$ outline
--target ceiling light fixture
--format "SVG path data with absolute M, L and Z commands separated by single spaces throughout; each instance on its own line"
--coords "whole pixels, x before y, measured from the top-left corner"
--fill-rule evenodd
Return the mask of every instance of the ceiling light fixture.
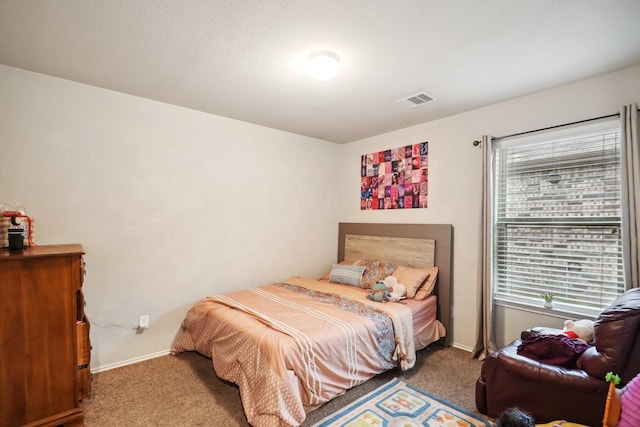
M 308 57 L 308 71 L 311 76 L 319 80 L 327 80 L 336 76 L 340 68 L 340 64 L 338 55 L 329 51 L 318 51 L 311 53 Z

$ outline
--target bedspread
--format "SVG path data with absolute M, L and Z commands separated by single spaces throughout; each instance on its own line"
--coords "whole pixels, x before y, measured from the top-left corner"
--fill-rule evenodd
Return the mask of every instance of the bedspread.
M 212 359 L 215 372 L 220 378 L 233 382 L 239 386 L 243 406 L 249 423 L 255 426 L 280 426 L 300 425 L 306 417 L 306 412 L 328 401 L 370 378 L 399 364 L 404 371 L 415 364 L 411 310 L 401 304 L 391 303 L 379 303 L 368 300 L 363 289 L 297 277 L 293 277 L 280 284 L 272 284 L 202 299 L 190 309 L 183 323 L 183 334 L 173 349 L 173 353 L 195 350 Z

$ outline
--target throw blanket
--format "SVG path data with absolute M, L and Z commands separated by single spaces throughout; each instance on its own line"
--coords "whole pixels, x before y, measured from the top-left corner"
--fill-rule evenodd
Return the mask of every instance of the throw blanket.
M 273 284 L 206 298 L 198 302 L 188 313 L 183 323 L 183 335 L 173 349 L 173 353 L 196 350 L 203 355 L 211 357 L 217 376 L 238 384 L 248 421 L 255 426 L 299 425 L 305 420 L 306 412 L 341 394 L 346 390 L 395 365 L 394 357 L 403 369 L 410 369 L 415 363 L 411 310 L 401 304 L 372 302 L 366 298 L 366 292 L 359 288 L 294 277 L 281 284 Z
M 578 339 L 569 337 L 563 334 L 540 334 L 530 336 L 525 339 L 518 345 L 517 350 L 518 354 L 543 363 L 571 369 L 575 368 L 577 360 L 584 351 L 589 348 L 589 345 Z
M 401 304 L 392 302 L 382 303 L 369 300 L 363 292 L 361 288 L 348 286 L 349 287 L 340 287 L 340 295 L 368 306 L 372 309 L 386 314 L 392 321 L 396 347 L 394 359 L 399 361 L 400 366 L 402 370 L 407 370 L 415 366 L 416 358 L 413 336 L 413 321 L 411 311 L 405 306 Z M 292 277 L 284 283 L 293 284 L 321 293 L 327 293 L 327 282 L 318 281 L 299 277 Z

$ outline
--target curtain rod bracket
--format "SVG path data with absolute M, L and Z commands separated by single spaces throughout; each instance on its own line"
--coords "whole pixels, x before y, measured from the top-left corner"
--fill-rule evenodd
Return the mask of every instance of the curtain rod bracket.
M 473 141 L 473 146 L 476 147 L 480 145 L 481 143 L 482 142 L 478 140 L 474 140 L 476 141 Z

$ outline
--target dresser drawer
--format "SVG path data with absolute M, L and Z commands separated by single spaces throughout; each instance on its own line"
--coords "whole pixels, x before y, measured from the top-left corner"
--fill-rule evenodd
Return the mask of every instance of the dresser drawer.
M 90 363 L 91 349 L 89 332 L 90 332 L 89 323 L 85 316 L 84 320 L 76 322 L 77 344 L 77 371 L 78 397 L 80 401 L 89 397 L 91 389 L 90 390 L 91 382 Z

